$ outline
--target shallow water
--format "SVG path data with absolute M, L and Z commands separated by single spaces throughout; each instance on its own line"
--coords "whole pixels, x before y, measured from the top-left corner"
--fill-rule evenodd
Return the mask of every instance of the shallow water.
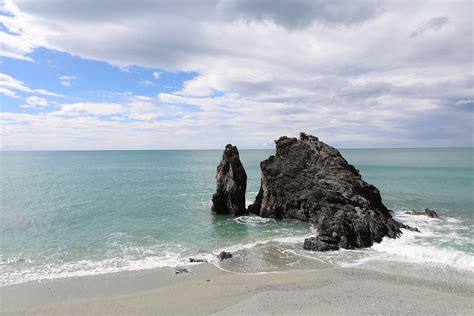
M 372 261 L 401 262 L 417 264 L 426 264 L 474 272 L 473 215 L 473 149 L 352 149 L 341 151 L 345 158 L 360 170 L 364 179 L 380 188 L 384 202 L 399 220 L 420 228 L 421 234 L 406 232 L 401 239 L 387 240 L 369 249 L 323 253 L 310 253 L 302 249 L 303 238 L 316 234 L 309 224 L 295 221 L 281 222 L 253 217 L 230 218 L 210 213 L 210 200 L 215 187 L 215 169 L 221 158 L 222 151 L 105 151 L 51 152 L 4 152 L 0 153 L 1 171 L 1 203 L 0 224 L 1 242 L 0 285 L 6 285 L 39 279 L 144 269 L 185 264 L 190 255 L 214 260 L 214 254 L 223 249 L 235 252 L 235 258 L 221 267 L 240 272 L 269 272 L 290 269 L 320 269 L 330 264 L 343 265 L 360 265 Z M 248 175 L 248 204 L 252 201 L 258 191 L 260 175 L 259 162 L 274 152 L 266 150 L 241 150 L 241 157 Z M 439 219 L 405 215 L 403 211 L 427 207 L 437 210 L 443 218 Z

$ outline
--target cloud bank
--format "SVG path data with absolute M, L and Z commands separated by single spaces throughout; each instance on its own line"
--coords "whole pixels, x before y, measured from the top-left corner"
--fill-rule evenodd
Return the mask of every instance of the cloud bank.
M 199 73 L 175 93 L 157 93 L 145 100 L 136 95 L 120 104 L 87 101 L 58 105 L 56 111 L 34 114 L 3 113 L 3 120 L 8 121 L 3 143 L 32 146 L 28 138 L 39 130 L 46 137 L 42 147 L 120 148 L 141 146 L 145 148 L 219 148 L 230 140 L 244 147 L 260 147 L 283 134 L 293 134 L 305 129 L 338 146 L 355 147 L 472 146 L 473 98 L 472 1 L 456 1 L 283 1 L 212 0 L 206 1 L 137 1 L 105 0 L 99 1 L 24 0 L 5 2 L 0 21 L 9 32 L 1 32 L 2 52 L 6 57 L 31 60 L 30 53 L 41 46 L 87 59 L 104 61 L 122 68 L 137 66 L 169 72 L 184 71 Z M 17 89 L 30 89 L 4 74 L 0 92 L 11 97 Z M 154 81 L 164 76 L 156 71 L 154 77 L 141 81 L 142 86 L 155 87 Z M 36 90 L 45 96 L 52 92 Z

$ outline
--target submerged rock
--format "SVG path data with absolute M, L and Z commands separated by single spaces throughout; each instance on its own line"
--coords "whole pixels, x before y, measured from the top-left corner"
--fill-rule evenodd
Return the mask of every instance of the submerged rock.
M 423 211 L 417 210 L 413 210 L 409 212 L 405 212 L 408 214 L 413 215 L 425 215 L 431 218 L 439 218 L 439 215 L 434 211 L 428 208 L 427 208 Z
M 305 239 L 303 248 L 309 250 L 317 251 L 321 251 L 338 250 L 339 248 L 338 244 L 339 240 L 339 239 L 327 236 L 317 235 L 319 236 L 307 238 Z
M 221 261 L 229 259 L 233 257 L 232 253 L 230 252 L 222 251 L 218 256 L 219 260 Z
M 292 218 L 312 222 L 318 230 L 319 236 L 305 240 L 305 249 L 317 250 L 322 251 L 343 248 L 370 247 L 374 242 L 380 242 L 384 236 L 395 238 L 401 234 L 400 228 L 406 227 L 393 219 L 389 211 L 382 202 L 379 190 L 375 187 L 363 181 L 357 169 L 346 161 L 336 149 L 320 141 L 314 136 L 301 133 L 299 139 L 282 136 L 276 142 L 276 154 L 261 162 L 261 186 L 255 201 L 249 208 L 250 212 L 259 216 L 280 219 Z
M 240 160 L 239 153 L 237 147 L 228 144 L 225 148 L 221 161 L 217 168 L 216 179 L 217 188 L 215 193 L 212 198 L 212 211 L 213 211 L 219 214 L 229 214 L 235 216 L 247 215 L 248 213 L 245 206 L 245 197 L 247 176 L 243 166 Z

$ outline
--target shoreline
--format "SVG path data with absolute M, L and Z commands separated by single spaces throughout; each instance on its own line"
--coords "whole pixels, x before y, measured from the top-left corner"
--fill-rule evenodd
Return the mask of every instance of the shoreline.
M 344 249 L 326 252 L 314 252 L 303 250 L 302 241 L 306 238 L 318 234 L 312 230 L 308 233 L 296 236 L 279 236 L 263 237 L 254 241 L 245 241 L 219 247 L 212 250 L 205 250 L 197 249 L 192 253 L 172 253 L 175 257 L 164 257 L 156 256 L 157 261 L 147 261 L 148 257 L 126 260 L 118 256 L 102 259 L 95 261 L 87 259 L 69 262 L 65 266 L 70 269 L 61 270 L 62 265 L 48 266 L 43 270 L 30 272 L 28 265 L 24 270 L 10 272 L 9 267 L 15 268 L 15 263 L 20 263 L 19 268 L 26 259 L 18 257 L 13 261 L 3 265 L 4 270 L 1 276 L 0 288 L 35 282 L 47 282 L 51 279 L 56 279 L 99 276 L 104 274 L 131 273 L 142 271 L 161 269 L 172 269 L 178 267 L 193 267 L 197 263 L 190 263 L 188 258 L 195 258 L 205 260 L 209 263 L 216 264 L 225 270 L 229 265 L 228 260 L 220 264 L 216 256 L 222 251 L 231 251 L 240 261 L 230 260 L 232 267 L 228 270 L 236 272 L 240 269 L 245 273 L 261 272 L 265 273 L 284 270 L 286 266 L 291 266 L 290 270 L 318 270 L 329 265 L 335 265 L 343 267 L 357 267 L 366 263 L 379 261 L 387 263 L 393 262 L 416 265 L 423 264 L 430 264 L 438 270 L 451 270 L 463 273 L 474 272 L 474 257 L 471 252 L 449 247 L 439 247 L 433 244 L 418 242 L 434 236 L 442 237 L 445 232 L 440 230 L 457 223 L 461 220 L 451 216 L 444 216 L 440 218 L 432 218 L 421 216 L 407 215 L 405 209 L 397 209 L 394 217 L 404 223 L 421 228 L 421 232 L 414 232 L 402 229 L 403 234 L 396 239 L 384 238 L 382 242 L 376 243 L 371 247 L 348 250 Z M 240 224 L 252 227 L 267 225 L 267 218 L 261 218 L 257 216 L 242 216 L 232 219 Z
M 140 313 L 187 314 L 312 314 L 332 314 L 339 313 L 350 314 L 371 313 L 424 314 L 429 313 L 470 314 L 474 311 L 473 292 L 473 284 L 450 281 L 433 281 L 357 268 L 334 267 L 313 271 L 294 271 L 270 273 L 244 274 L 225 271 L 211 264 L 200 264 L 189 268 L 189 273 L 175 274 L 174 270 L 165 268 L 50 280 L 13 285 L 0 288 L 1 310 L 3 314 L 132 314 Z

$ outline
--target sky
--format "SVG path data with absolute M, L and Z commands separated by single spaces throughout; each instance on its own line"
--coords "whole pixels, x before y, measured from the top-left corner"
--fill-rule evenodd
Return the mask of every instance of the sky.
M 162 0 L 4 0 L 0 0 L 0 94 L 1 150 L 195 149 L 221 149 L 229 142 L 241 148 L 274 148 L 274 140 L 283 135 L 296 136 L 302 131 L 315 135 L 328 144 L 341 148 L 416 147 L 472 147 L 474 118 L 473 1 L 441 0 L 414 1 L 276 0 L 202 0 L 190 1 Z

